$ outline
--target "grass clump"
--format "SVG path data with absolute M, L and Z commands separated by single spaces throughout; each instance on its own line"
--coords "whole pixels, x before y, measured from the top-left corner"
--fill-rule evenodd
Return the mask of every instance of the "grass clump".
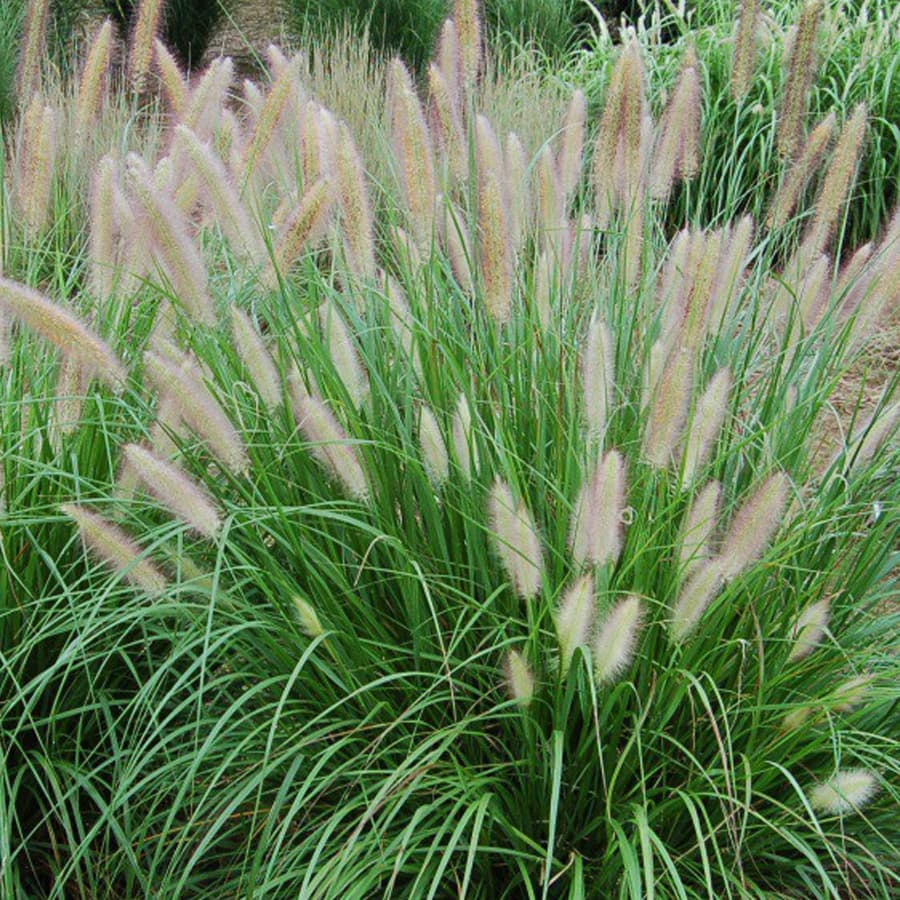
M 1 874 L 9 897 L 125 894 L 406 897 L 891 895 L 896 892 L 897 794 L 896 653 L 897 431 L 896 374 L 889 379 L 869 421 L 852 410 L 842 439 L 818 446 L 835 388 L 897 296 L 897 224 L 846 270 L 835 255 L 847 237 L 840 220 L 823 228 L 852 182 L 837 179 L 791 235 L 749 219 L 688 223 L 670 240 L 665 223 L 698 178 L 669 130 L 678 113 L 656 120 L 646 94 L 645 56 L 635 39 L 619 54 L 600 122 L 535 89 L 557 116 L 542 130 L 514 104 L 469 31 L 455 28 L 462 51 L 435 56 L 442 93 L 421 94 L 399 59 L 361 83 L 384 114 L 360 136 L 300 74 L 306 61 L 270 51 L 271 87 L 237 89 L 225 64 L 184 88 L 183 113 L 106 96 L 95 137 L 74 151 L 62 97 L 44 93 L 58 127 L 46 219 L 37 229 L 12 213 L 12 203 L 31 200 L 26 133 L 12 139 L 3 198 L 2 553 L 4 818 L 11 855 Z M 666 145 L 683 154 L 661 177 L 653 150 Z

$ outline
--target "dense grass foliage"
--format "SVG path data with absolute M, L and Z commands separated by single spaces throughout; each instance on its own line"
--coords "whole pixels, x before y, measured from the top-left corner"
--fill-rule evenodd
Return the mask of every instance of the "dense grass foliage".
M 593 103 L 520 57 L 513 71 L 486 59 L 474 2 L 459 2 L 420 89 L 399 59 L 383 65 L 349 39 L 327 45 L 328 58 L 269 50 L 267 83 L 238 85 L 226 60 L 190 81 L 158 46 L 152 56 L 160 91 L 120 89 L 101 33 L 77 80 L 30 95 L 4 138 L 0 230 L 0 890 L 4 897 L 628 897 L 892 897 L 897 893 L 898 799 L 898 374 L 875 393 L 864 376 L 850 404 L 834 398 L 899 305 L 900 218 L 851 258 L 853 185 L 868 176 L 859 136 L 879 123 L 865 107 L 839 106 L 819 177 L 793 193 L 792 166 L 741 194 L 755 157 L 708 159 L 752 130 L 751 144 L 776 154 L 781 113 L 732 122 L 713 111 L 717 89 L 700 36 L 694 61 L 627 34 Z M 653 87 L 664 70 L 673 77 L 665 106 Z

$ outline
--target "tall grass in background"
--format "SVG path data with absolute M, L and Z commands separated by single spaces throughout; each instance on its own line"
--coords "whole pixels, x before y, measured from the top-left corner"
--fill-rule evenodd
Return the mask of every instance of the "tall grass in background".
M 690 47 L 701 60 L 704 80 L 703 164 L 698 179 L 673 199 L 671 223 L 722 221 L 747 212 L 763 220 L 769 198 L 785 172 L 785 161 L 778 149 L 776 124 L 787 70 L 786 60 L 802 5 L 793 3 L 758 5 L 747 89 L 739 98 L 734 95 L 732 59 L 738 37 L 740 12 L 751 3 L 707 3 L 688 6 L 682 17 L 660 4 L 647 10 L 637 31 L 648 61 L 648 87 L 654 109 L 661 109 Z M 900 12 L 893 3 L 823 3 L 815 33 L 809 100 L 803 104 L 802 125 L 806 133 L 833 111 L 843 120 L 857 103 L 864 102 L 869 114 L 867 136 L 853 198 L 847 212 L 846 245 L 853 247 L 877 236 L 900 194 L 900 82 L 896 72 L 900 53 Z M 609 45 L 599 33 L 597 46 L 576 53 L 565 77 L 585 90 L 590 98 L 600 97 L 614 60 Z
M 685 68 L 667 113 L 648 114 L 649 56 L 636 38 L 618 52 L 599 115 L 524 64 L 513 76 L 484 59 L 470 1 L 458 3 L 420 94 L 401 61 L 381 65 L 347 39 L 330 59 L 268 51 L 269 84 L 237 86 L 225 60 L 190 82 L 155 49 L 162 96 L 151 101 L 105 90 L 103 58 L 71 88 L 44 83 L 5 138 L 0 225 L 0 748 L 0 879 L 4 896 L 515 897 L 890 897 L 896 892 L 897 802 L 897 373 L 865 409 L 860 398 L 832 430 L 834 389 L 897 303 L 898 221 L 842 267 L 844 196 L 856 167 L 829 155 L 789 234 L 752 219 L 692 216 L 689 229 L 667 236 L 678 206 L 705 177 L 696 104 L 679 104 L 705 82 L 703 59 Z M 769 143 L 777 125 L 757 120 Z

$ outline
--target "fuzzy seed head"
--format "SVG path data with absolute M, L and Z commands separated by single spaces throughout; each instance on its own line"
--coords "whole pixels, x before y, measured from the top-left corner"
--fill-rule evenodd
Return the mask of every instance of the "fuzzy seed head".
M 727 367 L 718 371 L 713 377 L 699 400 L 687 435 L 682 472 L 682 488 L 691 484 L 699 470 L 704 466 L 708 458 L 710 451 L 717 441 L 727 410 L 732 383 L 731 371 Z
M 261 335 L 248 314 L 233 305 L 230 312 L 235 348 L 262 400 L 269 409 L 275 409 L 280 405 L 282 398 L 281 381 L 276 367 Z
M 248 211 L 223 162 L 209 144 L 200 140 L 191 129 L 183 125 L 177 125 L 175 131 L 175 146 L 190 162 L 203 187 L 205 195 L 222 230 L 231 247 L 242 252 L 252 263 L 259 264 L 266 258 L 266 251 L 257 229 L 253 225 Z
M 437 184 L 434 167 L 431 139 L 424 116 L 410 73 L 401 60 L 393 59 L 388 67 L 388 104 L 391 134 L 397 166 L 397 173 L 405 205 L 416 240 L 423 250 L 430 248 L 437 194 Z
M 325 632 L 315 609 L 310 603 L 298 595 L 293 596 L 293 602 L 297 615 L 299 624 L 302 631 L 309 638 L 314 639 L 322 636 Z
M 434 489 L 438 489 L 449 479 L 449 458 L 443 436 L 435 414 L 427 405 L 421 404 L 419 420 L 419 440 L 425 469 Z
M 795 37 L 789 52 L 786 67 L 787 72 L 782 93 L 777 135 L 778 152 L 785 158 L 793 158 L 803 130 L 803 118 L 806 112 L 808 95 L 816 64 L 816 36 L 823 5 L 822 0 L 808 0 L 801 13 Z
M 514 262 L 506 196 L 499 174 L 489 170 L 483 176 L 478 200 L 479 250 L 485 304 L 490 317 L 502 325 L 510 319 L 514 285 Z
M 825 635 L 828 623 L 830 611 L 830 603 L 827 597 L 806 607 L 800 615 L 794 625 L 792 631 L 793 646 L 789 656 L 791 662 L 801 659 L 810 654 L 818 645 Z
M 808 796 L 810 804 L 816 811 L 831 815 L 842 815 L 856 811 L 872 800 L 878 791 L 879 785 L 874 773 L 866 769 L 857 768 L 841 770 L 825 782 L 815 785 L 810 791 Z
M 681 546 L 679 554 L 679 561 L 682 566 L 691 568 L 698 563 L 709 558 L 709 544 L 715 528 L 721 494 L 721 484 L 716 481 L 711 481 L 693 498 L 685 516 L 681 534 Z
M 694 364 L 694 355 L 688 349 L 676 347 L 668 356 L 653 393 L 643 439 L 643 455 L 654 468 L 660 469 L 668 467 L 672 463 L 675 449 L 685 421 L 690 403 Z
M 734 50 L 731 81 L 731 89 L 732 95 L 737 101 L 745 96 L 751 84 L 756 55 L 756 40 L 757 22 L 759 14 L 759 0 L 741 0 L 738 27 Z
M 515 594 L 526 600 L 538 594 L 541 586 L 542 562 L 541 542 L 535 525 L 523 501 L 516 502 L 508 485 L 498 478 L 493 486 L 488 499 L 488 509 L 489 525 L 495 550 L 510 580 Z
M 130 85 L 135 93 L 143 93 L 149 86 L 149 80 L 153 58 L 154 44 L 160 30 L 161 20 L 165 0 L 140 0 L 136 21 L 131 37 L 131 46 L 128 61 L 128 70 Z
M 454 457 L 462 472 L 467 480 L 479 469 L 479 459 L 478 448 L 472 430 L 472 416 L 468 400 L 465 394 L 461 393 L 457 404 L 452 423 L 452 444 Z
M 249 461 L 242 439 L 220 406 L 205 385 L 199 368 L 186 360 L 181 364 L 153 350 L 148 350 L 144 357 L 146 373 L 161 393 L 170 397 L 181 419 L 205 442 L 220 461 L 233 472 L 244 475 L 249 469 Z
M 76 140 L 79 147 L 88 136 L 101 111 L 109 74 L 111 60 L 113 28 L 112 22 L 108 17 L 100 27 L 92 42 L 81 74 L 76 104 Z
M 46 39 L 51 0 L 31 0 L 25 6 L 26 14 L 23 32 L 24 36 L 16 77 L 16 95 L 20 105 L 27 104 L 40 89 L 42 63 L 45 56 Z
M 460 114 L 456 104 L 455 94 L 450 88 L 440 67 L 432 62 L 428 70 L 428 79 L 431 119 L 448 172 L 453 178 L 462 181 L 465 177 L 468 166 L 467 152 Z
M 626 468 L 624 459 L 618 451 L 610 450 L 598 463 L 581 490 L 573 512 L 570 542 L 573 558 L 577 563 L 600 566 L 615 562 L 621 553 L 624 537 L 622 524 L 625 504 L 626 482 Z
M 786 225 L 808 180 L 817 171 L 832 138 L 836 123 L 836 116 L 833 110 L 810 133 L 797 160 L 791 166 L 780 186 L 773 201 L 766 223 L 767 228 L 781 229 Z
M 328 347 L 331 360 L 336 372 L 347 391 L 353 406 L 358 409 L 362 404 L 369 389 L 368 376 L 356 350 L 355 344 L 351 333 L 335 302 L 331 301 L 320 305 L 319 315 L 323 336 Z
M 458 41 L 464 92 L 467 98 L 471 98 L 484 64 L 484 49 L 481 18 L 478 0 L 453 0 L 453 19 L 458 37 Z
M 120 528 L 94 512 L 75 504 L 62 504 L 59 509 L 76 523 L 86 548 L 123 576 L 128 582 L 152 595 L 158 595 L 166 589 L 168 581 L 158 568 L 142 556 L 139 546 Z
M 863 674 L 849 679 L 838 686 L 831 695 L 830 700 L 835 711 L 844 713 L 849 712 L 858 707 L 864 702 L 870 691 L 875 679 L 872 674 Z
M 595 612 L 594 581 L 591 573 L 586 573 L 578 578 L 567 590 L 554 617 L 559 645 L 561 674 L 565 677 L 577 647 L 587 645 Z
M 580 179 L 583 164 L 583 160 L 587 106 L 586 96 L 581 89 L 577 89 L 571 98 L 563 124 L 561 145 L 558 157 L 557 164 L 564 200 L 570 200 Z
M 186 111 L 183 118 L 183 123 L 194 131 L 201 140 L 212 140 L 219 123 L 223 117 L 227 98 L 234 76 L 234 62 L 228 57 L 219 57 L 211 63 L 197 85 L 189 94 Z
M 674 642 L 682 643 L 696 627 L 704 613 L 723 585 L 725 578 L 725 572 L 721 561 L 716 558 L 706 560 L 698 565 L 681 590 L 672 610 L 672 618 L 670 622 L 670 632 Z
M 720 553 L 723 570 L 727 578 L 733 578 L 757 561 L 764 552 L 781 523 L 788 497 L 789 480 L 783 472 L 776 472 L 759 485 L 743 503 L 734 516 L 722 542 Z
M 161 83 L 171 109 L 176 117 L 182 117 L 187 113 L 189 88 L 184 75 L 179 64 L 164 43 L 157 38 L 154 43 L 155 61 Z
M 819 253 L 824 249 L 837 222 L 855 176 L 857 165 L 865 134 L 867 117 L 865 103 L 859 103 L 842 129 L 830 164 L 815 204 L 815 215 L 808 234 L 804 237 L 804 244 L 808 246 L 812 255 Z
M 109 347 L 90 329 L 72 314 L 34 290 L 4 278 L 0 278 L 0 313 L 17 320 L 55 346 L 66 356 L 78 361 L 91 376 L 99 378 L 116 390 L 122 387 L 128 376 L 124 367 Z
M 511 697 L 515 700 L 518 705 L 524 708 L 530 704 L 533 697 L 535 685 L 533 674 L 524 656 L 516 650 L 510 650 L 507 655 L 505 663 L 505 670 L 507 686 Z
M 588 330 L 582 360 L 582 374 L 584 405 L 589 439 L 602 442 L 612 404 L 614 386 L 614 356 L 610 332 L 607 323 L 595 313 Z
M 593 644 L 594 675 L 598 684 L 603 684 L 614 679 L 626 669 L 632 660 L 641 622 L 641 602 L 636 596 L 630 596 L 615 605 L 597 631 Z
M 299 203 L 281 228 L 273 259 L 262 276 L 262 284 L 271 289 L 277 288 L 279 277 L 285 276 L 306 246 L 317 241 L 326 229 L 334 202 L 334 194 L 330 180 L 318 179 L 304 194 Z
M 339 127 L 335 151 L 335 173 L 338 203 L 343 227 L 342 231 L 349 267 L 357 279 L 374 280 L 376 267 L 372 210 L 363 165 L 349 129 L 343 121 Z
M 23 117 L 22 126 L 22 143 L 20 159 L 20 171 L 17 187 L 17 199 L 26 234 L 31 240 L 43 233 L 49 224 L 50 205 L 57 151 L 57 121 L 54 109 L 43 104 L 39 94 L 35 94 Z
M 170 197 L 157 189 L 144 161 L 134 153 L 130 153 L 126 161 L 129 192 L 131 207 L 142 230 L 151 240 L 154 254 L 171 282 L 175 294 L 191 317 L 202 324 L 213 325 L 216 320 L 212 301 L 208 289 L 207 272 L 202 258 L 190 235 L 187 221 Z
M 368 480 L 360 462 L 356 448 L 329 408 L 316 396 L 295 390 L 293 399 L 295 417 L 299 427 L 309 443 L 309 449 L 334 480 L 340 482 L 349 495 L 364 502 L 368 497 L 370 490 Z
M 221 527 L 221 518 L 218 510 L 204 489 L 199 485 L 179 467 L 137 444 L 129 444 L 124 447 L 125 461 L 138 475 L 152 495 L 165 507 L 199 534 L 210 539 L 214 539 Z

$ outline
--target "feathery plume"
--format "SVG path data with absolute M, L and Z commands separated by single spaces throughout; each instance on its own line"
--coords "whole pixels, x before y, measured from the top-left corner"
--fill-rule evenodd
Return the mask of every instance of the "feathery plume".
M 815 203 L 815 214 L 808 233 L 803 240 L 813 255 L 821 252 L 827 243 L 837 221 L 854 177 L 866 129 L 866 108 L 864 103 L 858 103 L 849 120 L 844 124 L 837 142 L 833 156 Z
M 731 371 L 726 367 L 719 370 L 712 378 L 697 404 L 687 436 L 682 469 L 682 488 L 689 486 L 706 461 L 710 451 L 717 439 L 725 417 L 732 384 Z
M 564 202 L 570 200 L 578 184 L 582 172 L 587 106 L 586 96 L 582 90 L 578 89 L 572 95 L 563 124 L 561 146 L 558 154 L 557 163 Z
M 447 200 L 444 206 L 444 214 L 442 218 L 441 234 L 455 279 L 464 293 L 471 294 L 474 287 L 472 249 L 470 245 L 467 225 L 462 212 L 452 201 Z
M 238 433 L 218 403 L 204 384 L 200 373 L 192 367 L 178 364 L 155 351 L 149 349 L 144 356 L 146 373 L 161 392 L 170 396 L 181 418 L 209 447 L 219 460 L 232 471 L 241 475 L 249 470 L 249 462 L 244 445 Z
M 61 504 L 60 511 L 73 520 L 77 526 L 85 546 L 124 577 L 129 583 L 154 595 L 162 593 L 169 583 L 161 571 L 147 559 L 143 558 L 139 546 L 121 529 L 101 516 L 75 504 Z
M 538 157 L 537 168 L 538 219 L 542 244 L 546 249 L 550 250 L 557 261 L 562 261 L 562 250 L 563 236 L 567 221 L 565 214 L 565 200 L 554 157 L 549 145 L 545 145 Z
M 596 465 L 590 477 L 582 487 L 572 515 L 572 521 L 570 542 L 573 558 L 579 564 L 603 565 L 617 560 L 621 552 L 623 543 L 623 518 L 626 488 L 626 468 L 624 460 L 618 451 L 610 449 Z
M 836 712 L 847 713 L 860 706 L 868 695 L 876 677 L 870 673 L 851 677 L 835 688 L 830 697 L 831 708 Z
M 678 177 L 689 180 L 694 177 L 699 166 L 701 93 L 696 56 L 690 51 L 661 120 L 649 180 L 649 190 L 652 197 L 659 199 L 667 197 L 674 181 Z
M 597 224 L 600 229 L 606 229 L 618 203 L 618 192 L 617 185 L 622 179 L 617 164 L 619 160 L 618 150 L 623 121 L 625 100 L 624 96 L 632 77 L 626 73 L 634 64 L 634 56 L 630 51 L 632 45 L 630 42 L 621 54 L 612 71 L 594 149 L 592 164 L 592 176 Z
M 651 402 L 657 395 L 661 377 L 666 360 L 666 352 L 664 342 L 661 338 L 654 342 L 646 356 L 646 360 L 642 374 L 641 409 L 642 414 L 649 409 Z
M 80 422 L 87 382 L 79 362 L 71 356 L 64 356 L 61 360 L 55 389 L 54 418 L 50 432 L 50 440 L 55 452 L 60 452 L 63 436 L 72 434 L 77 428 Z
M 449 459 L 445 443 L 437 420 L 433 412 L 424 402 L 420 407 L 419 424 L 419 439 L 424 465 L 430 481 L 435 489 L 439 489 L 449 477 Z
M 514 263 L 512 249 L 508 197 L 504 180 L 504 163 L 498 140 L 488 119 L 480 114 L 476 120 L 476 150 L 479 188 L 478 203 L 479 253 L 485 301 L 489 314 L 500 323 L 508 320 L 511 309 L 514 273 Z
M 362 162 L 348 127 L 343 121 L 339 127 L 337 143 L 335 149 L 335 171 L 338 201 L 343 227 L 342 231 L 349 267 L 356 277 L 368 280 L 374 279 L 376 269 L 372 210 Z
M 723 237 L 718 268 L 709 300 L 707 319 L 708 327 L 718 329 L 730 311 L 734 298 L 738 293 L 742 285 L 744 268 L 753 238 L 754 223 L 752 217 L 748 215 L 741 218 L 737 224 Z
M 175 131 L 175 145 L 190 161 L 205 190 L 206 196 L 229 243 L 233 248 L 242 250 L 250 261 L 260 264 L 265 258 L 266 251 L 259 233 L 252 223 L 248 212 L 224 164 L 209 144 L 201 141 L 191 129 L 184 125 L 177 125 Z
M 793 158 L 803 130 L 803 118 L 806 111 L 808 94 L 816 66 L 816 38 L 822 6 L 822 0 L 808 0 L 801 12 L 795 37 L 786 62 L 786 74 L 782 92 L 776 141 L 779 153 L 786 158 Z
M 425 251 L 430 247 L 437 193 L 437 184 L 435 176 L 431 140 L 422 110 L 410 73 L 402 61 L 395 58 L 390 62 L 388 70 L 388 105 L 391 135 L 398 169 L 397 175 L 414 235 L 420 247 Z
M 178 518 L 204 537 L 214 539 L 221 527 L 221 516 L 215 505 L 203 488 L 174 463 L 163 459 L 137 444 L 126 444 L 123 450 L 126 462 L 138 475 L 153 496 Z
M 589 572 L 579 577 L 567 590 L 554 617 L 559 646 L 561 675 L 565 677 L 577 647 L 587 645 L 595 610 L 594 583 L 593 577 Z
M 510 238 L 514 254 L 520 253 L 524 243 L 530 212 L 528 204 L 531 194 L 528 162 L 525 150 L 519 137 L 515 132 L 510 132 L 507 136 L 504 159 L 507 185 L 509 189 L 509 202 L 508 206 Z
M 76 147 L 79 151 L 89 136 L 101 112 L 103 98 L 107 85 L 111 60 L 113 27 L 112 22 L 108 17 L 99 28 L 91 44 L 80 78 L 76 104 Z
M 534 677 L 523 655 L 514 649 L 508 652 L 505 663 L 506 682 L 510 695 L 520 707 L 527 707 L 531 702 L 535 689 Z
M 763 553 L 780 525 L 788 497 L 789 480 L 783 472 L 775 472 L 753 490 L 752 494 L 745 500 L 735 514 L 723 539 L 720 551 L 721 565 L 726 578 L 733 578 L 753 564 Z
M 114 158 L 108 155 L 102 158 L 93 177 L 90 198 L 90 234 L 89 279 L 91 292 L 100 300 L 107 300 L 112 294 L 116 277 L 117 253 L 116 229 L 114 217 L 115 194 L 117 183 L 117 164 Z
M 715 528 L 721 494 L 721 484 L 716 481 L 711 481 L 693 498 L 686 513 L 680 536 L 679 564 L 688 571 L 696 564 L 710 558 L 709 544 Z
M 293 602 L 297 615 L 299 624 L 301 629 L 306 636 L 312 639 L 322 636 L 325 632 L 315 609 L 310 603 L 298 595 L 293 596 Z
M 189 88 L 180 66 L 164 43 L 157 38 L 154 43 L 155 60 L 160 80 L 170 107 L 176 118 L 183 117 L 187 113 Z
M 791 166 L 782 181 L 776 194 L 766 221 L 766 227 L 772 229 L 782 229 L 787 223 L 805 186 L 813 174 L 817 171 L 831 140 L 836 123 L 836 114 L 832 111 L 809 134 L 799 156 Z
M 879 449 L 900 421 L 900 400 L 888 407 L 876 410 L 863 425 L 856 429 L 849 442 L 849 446 L 854 449 L 847 454 L 852 457 L 851 471 L 861 469 L 875 456 Z
M 292 376 L 291 382 L 295 417 L 301 431 L 309 443 L 312 454 L 334 479 L 342 484 L 349 495 L 359 500 L 366 501 L 370 491 L 368 480 L 361 464 L 355 447 L 328 407 L 318 398 L 306 392 L 298 390 L 299 380 Z
M 428 68 L 428 80 L 432 123 L 449 173 L 454 179 L 461 180 L 465 178 L 468 167 L 467 149 L 459 111 L 457 107 L 454 91 L 450 88 L 440 67 L 433 63 Z
M 674 641 L 680 643 L 693 631 L 702 616 L 723 585 L 725 578 L 725 572 L 721 561 L 717 557 L 703 561 L 697 566 L 680 591 L 672 610 L 672 618 L 669 624 L 671 635 Z
M 498 478 L 491 489 L 488 501 L 488 512 L 491 534 L 495 550 L 510 580 L 515 594 L 525 600 L 537 595 L 541 588 L 542 556 L 540 538 L 531 516 L 523 501 L 516 503 L 508 485 Z
M 56 137 L 56 114 L 52 107 L 44 105 L 39 94 L 35 94 L 23 117 L 21 154 L 17 198 L 26 233 L 31 239 L 43 233 L 49 223 L 49 215 L 57 148 Z
M 128 61 L 128 70 L 130 85 L 135 92 L 140 93 L 147 90 L 153 57 L 154 44 L 159 32 L 165 0 L 140 0 L 135 24 L 131 37 L 131 45 Z
M 263 285 L 271 289 L 276 289 L 280 277 L 285 276 L 306 245 L 318 239 L 327 225 L 334 202 L 334 195 L 331 182 L 325 179 L 318 179 L 304 194 L 296 208 L 283 225 L 275 248 L 274 255 L 261 278 Z
M 213 304 L 208 291 L 206 270 L 199 251 L 191 239 L 185 219 L 170 198 L 156 189 L 144 161 L 134 153 L 129 153 L 126 163 L 131 206 L 144 232 L 151 238 L 155 254 L 171 283 L 175 294 L 191 317 L 204 324 L 211 325 L 215 323 Z
M 278 76 L 266 96 L 257 118 L 253 135 L 246 149 L 243 161 L 245 177 L 244 186 L 251 181 L 261 163 L 294 93 L 299 74 L 299 58 L 295 58 Z
M 470 478 L 473 472 L 477 472 L 479 465 L 479 459 L 478 448 L 472 430 L 472 419 L 470 407 L 465 394 L 461 393 L 457 404 L 452 423 L 452 445 L 455 459 L 466 479 Z
M 236 350 L 265 405 L 270 409 L 275 409 L 280 405 L 282 398 L 281 383 L 277 369 L 260 334 L 249 315 L 234 305 L 230 310 L 232 330 Z
M 604 684 L 621 674 L 629 665 L 633 657 L 637 637 L 641 622 L 641 606 L 639 598 L 635 596 L 629 596 L 615 605 L 606 617 L 596 634 L 593 644 L 594 675 L 598 684 Z
M 23 106 L 31 101 L 33 96 L 40 90 L 42 61 L 45 57 L 46 39 L 50 6 L 50 0 L 31 0 L 25 6 L 25 18 L 21 53 L 16 74 L 16 94 L 19 105 Z
M 791 662 L 801 659 L 810 654 L 821 641 L 825 634 L 830 614 L 830 602 L 827 597 L 806 607 L 802 612 L 793 626 L 791 634 L 793 645 L 788 658 Z
M 662 469 L 670 465 L 673 460 L 673 455 L 686 418 L 691 397 L 694 363 L 694 354 L 687 347 L 675 347 L 668 356 L 652 394 L 643 440 L 643 455 L 654 468 Z
M 867 242 L 856 249 L 850 258 L 841 269 L 834 293 L 837 298 L 845 298 L 860 277 L 873 254 L 874 247 L 872 242 Z
M 78 361 L 92 377 L 98 377 L 114 389 L 121 389 L 127 377 L 124 367 L 109 347 L 90 329 L 72 314 L 33 289 L 4 278 L 0 278 L 0 312 L 18 320 L 55 346 L 66 356 Z
M 588 435 L 591 440 L 602 441 L 606 428 L 608 416 L 611 409 L 614 385 L 614 354 L 610 332 L 606 323 L 595 311 L 588 329 L 582 360 L 582 371 L 583 393 Z
M 467 101 L 474 99 L 474 91 L 484 64 L 484 48 L 479 5 L 478 0 L 453 0 L 453 20 L 457 31 L 462 77 L 462 85 Z
M 224 114 L 226 99 L 234 77 L 234 68 L 232 60 L 228 57 L 219 57 L 210 64 L 198 84 L 191 90 L 187 103 L 187 108 L 183 118 L 183 123 L 194 131 L 201 140 L 213 140 L 216 129 Z
M 322 304 L 319 309 L 319 317 L 324 339 L 328 348 L 330 358 L 335 370 L 346 390 L 354 407 L 358 408 L 362 405 L 369 387 L 367 374 L 357 352 L 352 335 L 334 301 L 329 301 Z
M 817 811 L 833 815 L 840 815 L 857 811 L 866 804 L 877 794 L 879 787 L 875 774 L 866 769 L 842 769 L 825 782 L 815 785 L 809 792 L 808 796 L 810 804 Z
M 468 111 L 462 108 L 461 84 L 462 80 L 462 64 L 455 21 L 451 18 L 447 18 L 441 28 L 434 58 L 446 85 L 452 96 L 454 105 L 462 116 Z
M 735 100 L 739 100 L 745 96 L 751 84 L 756 55 L 756 39 L 757 21 L 759 14 L 759 0 L 741 0 L 739 20 L 735 42 L 731 78 L 731 93 Z

